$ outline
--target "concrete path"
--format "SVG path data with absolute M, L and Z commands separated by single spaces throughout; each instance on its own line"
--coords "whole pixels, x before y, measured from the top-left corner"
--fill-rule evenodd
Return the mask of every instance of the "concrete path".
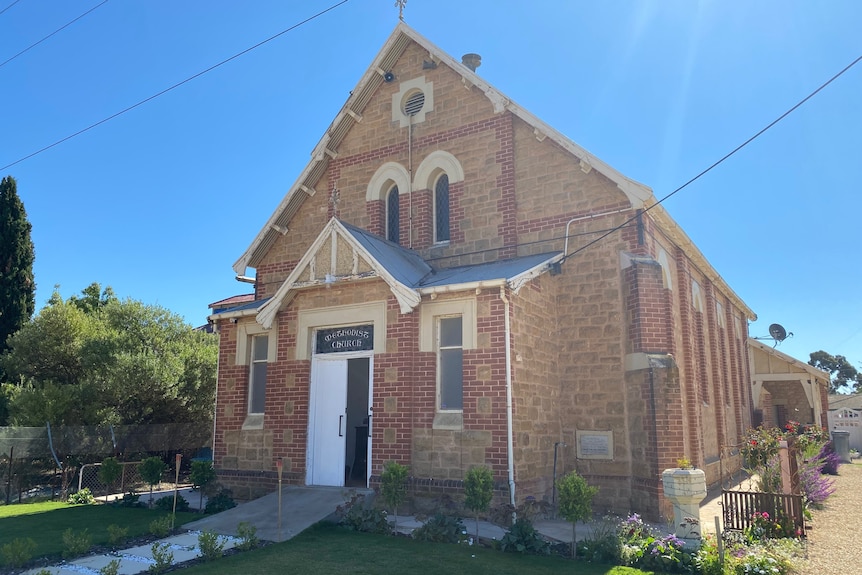
M 312 525 L 334 514 L 337 507 L 346 501 L 356 493 L 367 495 L 373 491 L 364 489 L 286 486 L 282 490 L 281 504 L 282 514 L 279 522 L 279 498 L 276 492 L 218 514 L 208 516 L 183 526 L 187 532 L 157 541 L 161 545 L 167 545 L 167 550 L 173 554 L 172 565 L 199 558 L 198 536 L 204 531 L 216 532 L 226 551 L 242 541 L 236 537 L 238 524 L 245 521 L 256 527 L 257 539 L 280 542 L 290 539 Z M 154 562 L 151 543 L 106 554 L 93 555 L 43 568 L 37 568 L 26 571 L 23 575 L 35 575 L 44 569 L 53 575 L 99 575 L 100 570 L 113 561 L 119 561 L 119 575 L 133 575 L 147 571 Z M 180 490 L 181 494 L 189 501 L 193 508 L 197 508 L 198 494 Z M 153 499 L 173 496 L 173 491 L 153 493 Z M 150 497 L 148 493 L 139 500 L 145 501 Z
M 372 490 L 337 487 L 314 487 L 286 486 L 282 488 L 281 529 L 279 529 L 278 496 L 277 491 L 255 500 L 240 505 L 232 509 L 186 524 L 185 528 L 196 530 L 207 530 L 223 535 L 236 535 L 239 523 L 247 522 L 255 526 L 257 538 L 277 542 L 284 541 L 293 537 L 310 526 L 333 514 L 338 506 L 345 502 L 355 493 L 371 495 Z

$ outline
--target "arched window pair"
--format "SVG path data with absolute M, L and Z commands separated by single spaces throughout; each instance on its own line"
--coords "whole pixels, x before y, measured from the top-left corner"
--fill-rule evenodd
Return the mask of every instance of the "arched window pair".
M 438 177 L 434 186 L 433 201 L 434 243 L 446 242 L 450 241 L 450 214 L 449 191 L 449 179 L 447 174 L 443 173 Z M 399 243 L 400 235 L 400 198 L 398 186 L 393 184 L 386 196 L 386 238 L 395 243 Z
M 413 190 L 431 190 L 432 230 L 432 241 L 436 244 L 449 242 L 451 238 L 451 209 L 450 186 L 464 180 L 463 169 L 455 157 L 447 152 L 435 150 L 424 159 L 416 170 L 413 185 Z M 407 170 L 396 162 L 388 162 L 377 170 L 368 186 L 367 201 L 382 200 L 385 209 L 383 224 L 385 237 L 390 241 L 400 244 L 401 216 L 401 195 L 410 189 L 410 179 Z

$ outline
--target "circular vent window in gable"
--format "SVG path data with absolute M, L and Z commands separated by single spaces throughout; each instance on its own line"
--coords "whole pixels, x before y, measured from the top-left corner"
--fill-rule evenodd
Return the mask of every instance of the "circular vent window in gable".
M 403 113 L 407 116 L 412 117 L 418 114 L 423 108 L 425 101 L 425 96 L 424 92 L 418 90 L 408 94 L 403 102 Z

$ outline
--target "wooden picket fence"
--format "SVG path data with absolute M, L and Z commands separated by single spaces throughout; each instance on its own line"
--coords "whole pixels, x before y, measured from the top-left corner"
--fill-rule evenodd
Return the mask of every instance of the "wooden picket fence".
M 806 533 L 802 495 L 765 493 L 761 492 L 722 490 L 722 509 L 724 529 L 732 531 L 743 531 L 752 524 L 752 515 L 756 512 L 767 512 L 770 518 L 785 517 L 792 519 L 795 531 L 804 537 Z

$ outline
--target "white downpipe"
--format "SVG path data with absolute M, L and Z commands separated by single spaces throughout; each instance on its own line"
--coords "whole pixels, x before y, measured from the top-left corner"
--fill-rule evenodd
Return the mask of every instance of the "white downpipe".
M 506 389 L 507 434 L 508 478 L 510 493 L 510 502 L 513 508 L 516 504 L 514 472 L 513 421 L 513 402 L 511 368 L 512 370 L 511 355 L 511 337 L 510 314 L 510 303 L 505 294 L 506 286 L 500 286 L 500 297 L 504 304 L 505 338 Z

